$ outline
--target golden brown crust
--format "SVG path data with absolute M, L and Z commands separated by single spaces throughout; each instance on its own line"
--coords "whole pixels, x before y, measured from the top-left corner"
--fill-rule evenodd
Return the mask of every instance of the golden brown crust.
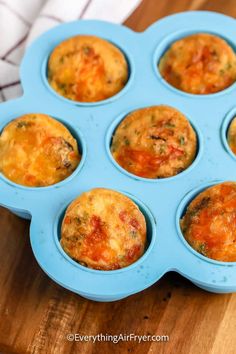
M 78 262 L 90 268 L 101 270 L 112 270 L 122 268 L 131 264 L 141 257 L 144 251 L 146 243 L 146 223 L 143 215 L 135 203 L 129 198 L 122 194 L 112 190 L 100 188 L 96 188 L 82 194 L 71 203 L 67 209 L 62 223 L 61 232 L 61 244 L 66 253 L 72 258 Z
M 232 48 L 221 38 L 215 35 L 203 33 L 197 33 L 181 39 L 173 43 L 160 60 L 159 67 L 160 73 L 167 82 L 178 89 L 189 93 L 198 94 L 208 94 L 220 91 L 228 87 L 234 83 L 236 79 L 236 56 Z
M 66 127 L 56 120 L 47 115 L 36 113 L 34 114 L 26 114 L 10 122 L 4 129 L 0 137 L 0 170 L 7 178 L 16 183 L 26 186 L 35 187 L 48 186 L 61 181 L 68 177 L 75 169 L 79 163 L 81 158 L 78 149 L 77 142 Z
M 53 51 L 50 56 L 48 64 L 48 80 L 53 89 L 59 94 L 71 100 L 83 102 L 95 102 L 103 100 L 113 96 L 119 92 L 126 84 L 128 79 L 128 66 L 125 57 L 121 51 L 111 43 L 96 36 L 80 35 L 68 39 L 60 43 Z
M 183 234 L 190 245 L 198 252 L 209 258 L 210 258 L 220 261 L 236 261 L 236 187 L 236 182 L 225 182 L 209 188 L 200 193 L 189 205 L 185 214 L 180 223 Z
M 197 141 L 196 134 L 185 116 L 174 108 L 165 105 L 149 107 L 137 110 L 129 114 L 119 125 L 114 134 L 111 147 L 111 151 L 114 158 L 118 164 L 128 171 L 138 176 L 155 179 L 156 178 L 163 178 L 173 176 L 187 168 L 193 161 L 196 155 Z
M 236 155 L 236 118 L 234 118 L 230 124 L 227 135 L 228 142 L 229 146 L 234 154 Z

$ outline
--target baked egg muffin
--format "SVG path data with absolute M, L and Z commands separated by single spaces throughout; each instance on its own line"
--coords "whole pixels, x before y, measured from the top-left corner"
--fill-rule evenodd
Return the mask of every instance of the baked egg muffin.
M 187 241 L 196 251 L 205 256 L 212 259 L 225 262 L 232 262 L 236 261 L 236 182 L 225 182 L 208 188 L 199 194 L 189 205 L 180 223 L 183 235 Z
M 228 143 L 230 148 L 235 155 L 236 155 L 236 117 L 234 117 L 234 118 L 230 124 L 227 135 Z
M 236 79 L 236 56 L 234 51 L 226 41 L 215 35 L 204 33 L 198 33 L 196 34 L 190 35 L 174 42 L 164 54 L 159 63 L 159 70 L 161 75 L 169 84 L 182 91 L 194 94 L 211 94 L 223 90 L 233 84 Z
M 115 130 L 111 145 L 111 152 L 116 162 L 127 171 L 138 176 L 153 179 L 171 177 L 183 171 L 192 163 L 195 158 L 197 149 L 197 138 L 194 130 L 185 116 L 177 110 L 168 106 L 160 105 L 136 110 L 127 115 Z
M 49 58 L 48 65 L 48 81 L 52 88 L 60 95 L 72 100 L 82 102 L 95 102 L 103 100 L 113 96 L 123 89 L 127 82 L 129 74 L 128 64 L 124 55 L 118 48 L 109 42 L 96 36 L 81 35 L 70 38 L 62 42 L 54 49 Z
M 35 114 L 26 114 L 10 122 L 3 130 L 0 136 L 0 171 L 5 177 L 14 182 L 21 185 L 31 187 L 40 187 L 52 185 L 61 181 L 71 175 L 78 165 L 81 158 L 78 149 L 77 142 L 65 126 L 51 117 L 45 114 L 33 113 Z
M 67 209 L 62 223 L 61 232 L 61 245 L 65 252 L 74 260 L 87 267 L 99 270 L 113 270 L 126 267 L 138 260 L 144 252 L 146 244 L 146 222 L 142 213 L 134 202 L 126 196 L 118 192 L 112 190 L 100 188 L 96 188 L 82 194 L 71 203 Z

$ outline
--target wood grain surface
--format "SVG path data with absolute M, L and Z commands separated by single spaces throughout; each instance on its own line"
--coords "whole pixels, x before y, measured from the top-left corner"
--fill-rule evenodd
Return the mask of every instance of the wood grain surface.
M 1 261 L 0 288 L 0 354 L 8 353 L 15 354 L 27 353 L 58 354 L 108 354 L 112 353 L 161 354 L 236 354 L 236 294 L 218 295 L 208 293 L 201 290 L 180 276 L 174 273 L 169 273 L 149 289 L 123 300 L 112 303 L 98 303 L 86 300 L 60 287 L 53 282 L 41 271 L 32 254 L 29 239 L 29 222 L 15 216 L 1 207 L 0 212 L 0 257 Z M 235 0 L 216 0 L 212 1 L 196 0 L 143 0 L 142 4 L 126 22 L 126 25 L 137 31 L 141 31 L 158 19 L 169 14 L 187 10 L 210 10 L 236 16 L 236 6 Z M 135 341 L 114 343 L 106 342 L 84 342 L 68 341 L 66 337 L 68 333 L 79 333 L 83 335 L 111 334 L 116 335 L 133 333 L 137 335 L 149 334 L 154 335 L 169 335 L 169 342 L 139 342 Z

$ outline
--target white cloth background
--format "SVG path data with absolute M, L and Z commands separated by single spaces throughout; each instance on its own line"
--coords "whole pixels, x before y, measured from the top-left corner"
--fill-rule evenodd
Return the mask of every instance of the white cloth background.
M 45 31 L 61 23 L 71 21 L 78 19 L 98 19 L 105 20 L 117 23 L 122 23 L 134 10 L 142 0 L 0 0 L 0 31 L 1 35 L 0 44 L 0 102 L 8 100 L 20 96 L 22 93 L 19 77 L 19 65 L 25 49 L 34 39 Z

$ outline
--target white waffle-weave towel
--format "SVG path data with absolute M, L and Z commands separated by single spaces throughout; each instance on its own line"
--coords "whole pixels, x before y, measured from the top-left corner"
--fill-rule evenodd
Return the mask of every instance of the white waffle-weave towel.
M 0 0 L 0 31 L 1 35 L 0 48 L 0 102 L 5 101 L 20 96 L 22 93 L 19 77 L 19 65 L 25 49 L 28 44 L 45 31 L 61 23 L 71 21 L 78 19 L 98 19 L 105 20 L 116 23 L 122 23 L 134 10 L 139 5 L 142 0 Z

